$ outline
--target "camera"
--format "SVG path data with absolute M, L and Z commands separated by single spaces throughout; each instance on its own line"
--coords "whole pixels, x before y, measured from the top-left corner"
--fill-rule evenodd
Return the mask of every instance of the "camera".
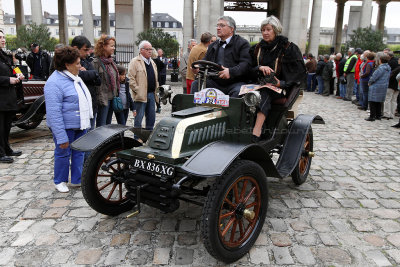
M 25 53 L 19 48 L 17 51 L 16 55 L 15 53 L 15 58 L 19 61 L 19 65 L 23 64 L 22 63 L 22 61 L 26 61 L 27 57 Z
M 260 85 L 264 85 L 268 83 L 272 84 L 276 84 L 277 82 L 275 78 L 275 72 L 272 72 L 268 75 L 264 75 L 263 72 L 259 71 L 258 74 L 258 82 Z

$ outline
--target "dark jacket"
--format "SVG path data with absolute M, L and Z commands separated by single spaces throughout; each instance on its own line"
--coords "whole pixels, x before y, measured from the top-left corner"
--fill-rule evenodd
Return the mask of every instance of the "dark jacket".
M 324 60 L 319 60 L 317 64 L 316 72 L 316 76 L 317 75 L 321 76 L 326 63 L 325 64 Z
M 392 71 L 398 67 L 399 66 L 398 62 L 398 58 L 394 57 L 392 57 L 389 61 L 388 63 Z
M 166 75 L 166 67 L 168 63 L 168 61 L 164 56 L 164 61 L 161 60 L 160 57 L 158 57 L 152 60 L 156 63 L 159 79 L 161 75 Z
M 389 84 L 388 88 L 395 90 L 395 91 L 398 90 L 398 80 L 397 82 L 396 76 L 399 74 L 400 70 L 400 66 L 398 66 L 398 67 L 391 71 L 391 72 L 389 80 Z
M 79 76 L 84 82 L 90 92 L 92 100 L 93 113 L 97 113 L 97 99 L 96 90 L 95 86 L 100 86 L 101 84 L 101 80 L 98 73 L 94 68 L 92 63 L 89 60 L 85 59 L 81 59 L 81 66 L 85 68 L 87 70 L 85 71 L 79 71 Z
M 333 72 L 333 65 L 332 61 L 328 60 L 330 61 L 326 62 L 324 68 L 322 72 L 322 76 L 324 80 L 330 80 L 332 78 Z
M 230 41 L 226 46 L 224 52 L 224 67 L 229 68 L 230 79 L 226 80 L 218 78 L 213 78 L 217 83 L 223 85 L 227 85 L 235 83 L 240 81 L 244 81 L 249 80 L 247 76 L 251 63 L 251 59 L 249 54 L 249 50 L 250 46 L 248 41 L 238 35 L 233 35 Z M 217 54 L 219 46 L 219 42 L 215 41 L 209 46 L 206 54 L 204 60 L 215 62 L 217 62 Z
M 306 70 L 301 52 L 296 44 L 289 42 L 287 38 L 283 36 L 277 36 L 276 41 L 277 45 L 271 45 L 275 48 L 270 49 L 268 44 L 263 40 L 258 44 L 251 47 L 249 52 L 252 58 L 252 77 L 255 78 L 254 74 L 258 75 L 259 70 L 259 65 L 264 66 L 268 66 L 276 71 L 276 76 L 280 81 L 281 85 L 280 87 L 286 90 L 291 89 L 294 85 L 305 82 L 306 76 Z M 260 58 L 257 61 L 257 55 L 260 54 Z M 261 49 L 260 53 L 257 52 L 258 49 Z M 277 62 L 277 66 L 274 65 Z M 278 61 L 276 61 L 277 57 Z
M 131 96 L 129 85 L 129 80 L 130 79 L 126 78 L 125 83 L 126 97 L 127 101 L 127 105 L 130 110 L 133 111 L 135 110 L 135 107 L 134 102 Z
M 344 67 L 346 62 L 345 58 L 342 58 L 340 61 L 338 66 L 339 76 L 340 77 L 344 75 Z
M 11 63 L 12 61 L 10 57 L 6 53 L 0 49 L 0 111 L 13 111 L 17 110 L 17 98 L 15 86 L 10 84 L 10 77 L 16 77 L 13 75 L 13 71 Z
M 40 79 L 47 80 L 49 76 L 49 74 L 51 63 L 51 59 L 48 53 L 44 52 L 41 50 L 39 50 L 40 68 L 40 75 L 38 75 L 42 78 Z M 27 57 L 27 61 L 26 59 L 27 64 L 31 70 L 31 73 L 33 73 L 34 67 L 34 53 L 31 52 Z
M 311 58 L 305 65 L 308 73 L 315 73 L 316 71 L 317 63 L 315 59 L 316 58 Z

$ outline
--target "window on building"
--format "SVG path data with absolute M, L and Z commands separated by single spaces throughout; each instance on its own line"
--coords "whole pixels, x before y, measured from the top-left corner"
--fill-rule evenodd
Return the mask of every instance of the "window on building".
M 47 24 L 51 24 L 51 19 L 49 18 L 47 18 L 46 21 Z
M 160 28 L 161 26 L 161 22 L 157 22 L 157 28 Z
M 113 20 L 114 21 L 110 21 L 110 26 L 113 27 L 115 26 L 115 21 Z
M 169 22 L 165 22 L 165 27 L 164 25 L 165 28 L 169 28 Z
M 97 36 L 101 36 L 101 30 L 98 30 L 97 35 Z
M 253 42 L 254 40 L 254 36 L 250 36 L 249 38 L 250 40 L 248 41 Z
M 10 32 L 13 36 L 15 33 L 15 29 L 14 28 L 10 28 Z
M 58 37 L 59 33 L 59 29 L 56 29 L 55 31 L 55 35 L 57 35 Z
M 71 29 L 71 35 L 74 36 L 75 36 L 75 29 Z
M 14 23 L 14 18 L 10 18 L 10 23 Z
M 177 23 L 175 22 L 173 22 L 173 28 L 177 28 Z

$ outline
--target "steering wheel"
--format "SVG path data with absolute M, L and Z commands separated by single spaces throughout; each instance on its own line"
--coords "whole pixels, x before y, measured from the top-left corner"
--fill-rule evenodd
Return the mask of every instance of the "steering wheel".
M 203 77 L 206 72 L 207 77 L 208 76 L 218 76 L 218 73 L 223 70 L 221 65 L 218 64 L 210 61 L 203 60 L 199 60 L 194 62 L 193 62 L 191 66 L 193 68 L 199 68 L 199 72 Z

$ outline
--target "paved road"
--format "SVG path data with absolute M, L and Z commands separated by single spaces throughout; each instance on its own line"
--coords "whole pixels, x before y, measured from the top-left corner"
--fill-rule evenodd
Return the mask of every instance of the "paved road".
M 357 110 L 352 104 L 329 97 L 323 97 L 310 93 L 306 93 L 299 110 L 303 113 L 319 114 L 325 119 L 326 125 L 314 125 L 314 135 L 316 156 L 313 160 L 312 169 L 307 182 L 299 187 L 294 186 L 290 178 L 282 180 L 268 178 L 270 203 L 264 228 L 253 249 L 233 266 L 289 265 L 330 266 L 377 266 L 400 265 L 400 138 L 399 131 L 389 127 L 394 121 L 365 122 L 366 112 Z M 67 266 L 83 264 L 125 266 L 181 265 L 194 266 L 223 266 L 207 253 L 202 243 L 199 231 L 201 208 L 184 202 L 179 210 L 171 214 L 164 214 L 147 206 L 138 217 L 127 219 L 123 216 L 110 217 L 99 214 L 89 208 L 82 196 L 80 189 L 72 189 L 68 194 L 56 193 L 52 180 L 53 144 L 50 135 L 14 144 L 14 148 L 23 150 L 24 154 L 11 165 L 0 164 L 0 265 L 17 266 L 39 265 L 48 266 L 58 265 Z M 163 107 L 164 116 L 169 108 Z M 44 123 L 40 126 L 45 129 Z

